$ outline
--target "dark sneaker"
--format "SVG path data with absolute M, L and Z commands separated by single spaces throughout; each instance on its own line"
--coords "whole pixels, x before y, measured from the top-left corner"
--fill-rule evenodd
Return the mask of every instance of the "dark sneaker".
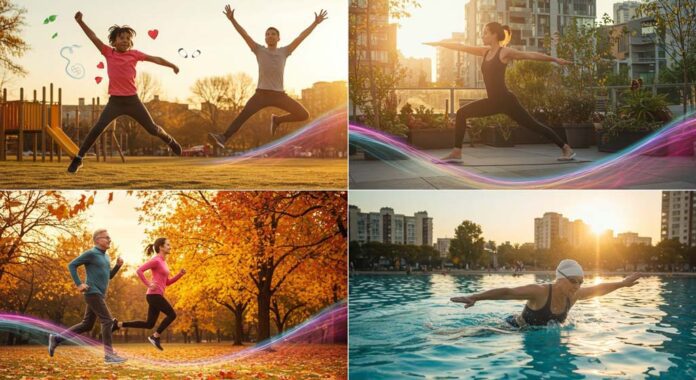
M 55 350 L 57 346 L 57 338 L 55 334 L 50 334 L 48 340 L 48 352 L 50 357 L 53 357 L 54 355 Z
M 210 133 L 208 134 L 212 141 L 221 149 L 225 149 L 225 144 L 226 140 L 224 136 L 220 134 Z
M 150 343 L 160 350 L 163 351 L 163 349 L 160 343 L 160 338 L 153 335 L 147 338 Z
M 112 329 L 112 333 L 115 332 L 120 329 L 118 326 L 118 321 L 115 317 L 112 321 L 113 322 Z
M 69 174 L 70 173 L 73 174 L 77 172 L 83 165 L 83 160 L 80 156 L 76 156 L 71 162 L 67 170 Z
M 172 140 L 168 145 L 177 156 L 181 156 L 182 152 L 182 149 L 179 143 L 172 139 Z
M 278 125 L 276 122 L 277 115 L 274 115 L 274 113 L 271 117 L 271 127 L 270 125 L 271 136 L 275 136 L 278 126 Z
M 120 357 L 115 353 L 110 355 L 106 355 L 104 361 L 105 364 L 118 364 L 126 362 L 128 360 L 125 358 Z

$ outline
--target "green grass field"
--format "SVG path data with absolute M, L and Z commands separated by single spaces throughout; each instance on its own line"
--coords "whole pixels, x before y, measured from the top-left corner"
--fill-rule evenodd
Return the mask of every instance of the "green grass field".
M 73 346 L 62 346 L 57 349 L 54 357 L 50 359 L 44 346 L 0 347 L 0 379 L 261 379 L 347 379 L 347 346 L 326 344 L 278 345 L 270 352 L 262 351 L 240 359 L 221 361 L 204 365 L 192 363 L 198 359 L 215 359 L 250 347 L 235 347 L 231 343 L 169 344 L 163 343 L 164 351 L 159 351 L 147 343 L 113 345 L 116 352 L 129 359 L 126 363 L 114 365 L 103 364 L 103 352 L 100 348 L 88 348 Z
M 251 189 L 255 190 L 274 189 L 290 190 L 295 189 L 347 189 L 347 159 L 265 158 L 257 158 L 235 163 L 220 163 L 219 159 L 207 158 L 151 157 L 126 157 L 126 162 L 122 163 L 119 157 L 112 157 L 106 162 L 98 162 L 93 158 L 86 159 L 83 167 L 76 175 L 71 175 L 66 172 L 70 159 L 66 157 L 59 163 L 55 158 L 53 162 L 33 162 L 31 157 L 25 157 L 25 161 L 19 162 L 14 160 L 0 161 L 0 188 L 5 189 L 235 189 Z

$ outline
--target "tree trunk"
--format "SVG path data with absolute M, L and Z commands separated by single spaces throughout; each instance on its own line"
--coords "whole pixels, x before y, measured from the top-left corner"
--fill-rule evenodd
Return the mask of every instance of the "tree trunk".
M 376 90 L 376 85 L 374 75 L 374 68 L 372 64 L 372 57 L 371 36 L 370 7 L 371 1 L 367 0 L 366 5 L 365 29 L 366 31 L 366 55 L 368 75 L 370 95 L 374 115 L 372 128 L 380 129 L 380 108 L 379 99 L 377 99 Z
M 234 341 L 234 345 L 242 345 L 243 333 L 243 316 L 244 308 L 241 307 L 241 305 L 237 305 L 234 312 L 235 320 L 235 328 Z
M 263 341 L 270 338 L 270 306 L 271 296 L 270 281 L 268 281 L 268 277 L 259 277 L 263 279 L 261 285 L 262 285 L 257 296 L 258 307 L 258 311 L 257 315 L 258 319 L 258 342 Z

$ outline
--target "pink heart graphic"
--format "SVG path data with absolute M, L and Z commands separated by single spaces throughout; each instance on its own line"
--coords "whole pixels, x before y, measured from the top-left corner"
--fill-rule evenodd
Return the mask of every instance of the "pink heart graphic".
M 103 78 L 99 76 L 98 76 L 94 78 L 96 79 L 95 80 L 97 84 L 101 83 L 101 82 Z
M 98 63 L 97 68 L 102 69 L 104 68 L 104 64 L 103 62 L 99 62 L 99 65 Z
M 148 34 L 153 40 L 157 38 L 158 34 L 158 30 L 156 29 L 152 30 L 150 30 L 149 29 Z

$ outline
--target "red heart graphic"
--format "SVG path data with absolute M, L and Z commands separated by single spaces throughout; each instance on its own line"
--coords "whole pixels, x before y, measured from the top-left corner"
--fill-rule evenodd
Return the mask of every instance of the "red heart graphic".
M 150 30 L 149 29 L 148 34 L 153 40 L 157 38 L 158 34 L 158 30 L 156 29 L 152 30 Z
M 101 83 L 101 82 L 103 78 L 99 76 L 98 76 L 94 78 L 96 79 L 95 80 L 97 84 Z
M 104 68 L 104 64 L 103 62 L 99 62 L 99 65 L 98 63 L 97 68 L 102 69 Z

